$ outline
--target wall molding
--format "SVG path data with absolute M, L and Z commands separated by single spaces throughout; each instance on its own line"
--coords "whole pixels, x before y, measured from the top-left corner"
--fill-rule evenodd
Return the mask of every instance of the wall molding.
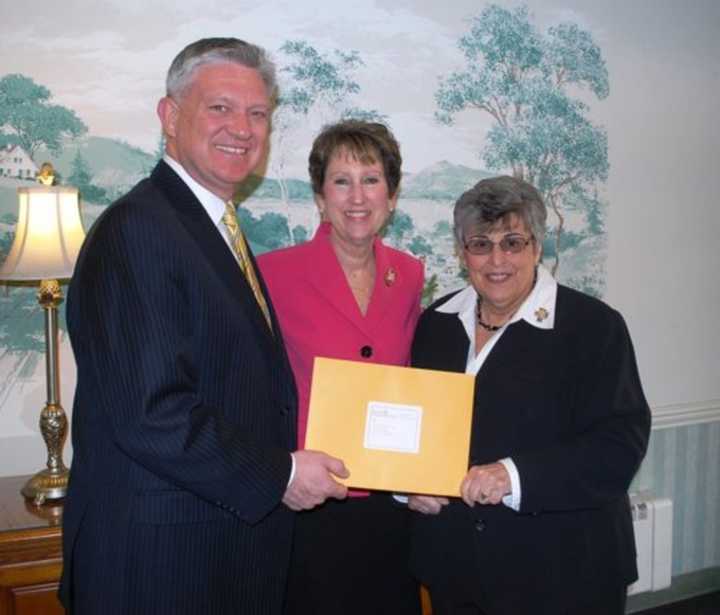
M 690 425 L 702 423 L 708 423 L 716 421 L 720 421 L 720 399 L 716 399 L 700 402 L 696 402 L 663 406 L 652 408 L 652 429 L 655 430 L 680 427 Z

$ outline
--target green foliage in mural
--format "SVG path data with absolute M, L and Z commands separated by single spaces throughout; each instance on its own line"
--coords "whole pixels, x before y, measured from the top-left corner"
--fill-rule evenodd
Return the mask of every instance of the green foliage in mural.
M 387 115 L 383 114 L 376 110 L 366 110 L 356 107 L 349 107 L 344 109 L 340 117 L 341 120 L 352 119 L 363 121 L 387 123 L 388 119 Z
M 78 149 L 72 163 L 71 173 L 68 179 L 69 184 L 78 188 L 81 198 L 87 201 L 97 203 L 107 203 L 106 190 L 93 184 L 93 179 L 89 165 L 82 155 L 80 149 Z
M 356 50 L 347 52 L 335 49 L 332 54 L 322 54 L 305 41 L 287 41 L 280 49 L 291 58 L 291 62 L 281 70 L 291 76 L 291 85 L 280 93 L 279 103 L 290 107 L 295 112 L 306 116 L 316 104 L 325 104 L 332 109 L 343 103 L 348 96 L 360 92 L 360 87 L 352 78 L 353 71 L 363 64 Z
M 415 235 L 407 246 L 409 251 L 416 256 L 427 256 L 432 254 L 433 250 L 431 245 L 426 238 L 420 235 Z
M 287 156 L 293 152 L 292 136 L 297 126 L 305 126 L 311 116 L 319 118 L 323 124 L 351 117 L 380 122 L 385 116 L 374 110 L 364 110 L 353 102 L 360 92 L 360 87 L 353 74 L 364 64 L 357 51 L 344 51 L 336 49 L 329 52 L 321 52 L 304 40 L 288 40 L 281 46 L 280 51 L 284 57 L 280 74 L 280 89 L 277 108 L 273 117 L 273 136 L 274 142 L 272 162 L 280 191 L 280 198 L 287 207 L 292 196 L 286 170 Z M 291 235 L 288 240 L 295 241 Z
M 304 243 L 309 239 L 309 235 L 308 231 L 304 226 L 300 225 L 296 225 L 292 230 L 293 242 L 297 245 Z
M 327 122 L 342 118 L 354 118 L 375 121 L 380 120 L 386 116 L 375 110 L 368 110 L 355 106 L 351 102 L 354 96 L 360 93 L 360 86 L 354 78 L 354 72 L 364 64 L 357 51 L 344 51 L 336 49 L 329 53 L 323 54 L 305 41 L 294 40 L 285 42 L 281 50 L 288 58 L 288 63 L 280 70 L 287 79 L 287 86 L 280 91 L 279 106 L 291 109 L 295 114 L 306 116 L 313 110 L 319 113 Z
M 452 230 L 451 226 L 449 222 L 445 220 L 441 220 L 436 223 L 433 228 L 432 235 L 434 239 L 440 238 L 444 236 L 452 236 Z
M 290 234 L 287 218 L 281 214 L 270 212 L 262 214 L 261 218 L 256 218 L 247 208 L 240 206 L 237 210 L 238 219 L 254 251 L 259 253 L 280 248 L 287 245 L 287 238 Z
M 382 231 L 381 234 L 389 240 L 396 246 L 400 246 L 403 239 L 411 234 L 414 228 L 414 224 L 412 218 L 406 213 L 396 209 L 393 214 L 389 222 Z
M 44 313 L 37 300 L 37 285 L 24 284 L 8 284 L 0 286 L 0 346 L 4 352 L 22 352 L 30 350 L 38 352 L 44 351 Z
M 606 181 L 608 172 L 607 135 L 604 129 L 592 123 L 587 116 L 590 107 L 579 97 L 582 91 L 602 100 L 609 94 L 608 72 L 600 50 L 588 32 L 569 22 L 552 27 L 542 35 L 532 23 L 527 8 L 506 9 L 496 5 L 490 5 L 472 20 L 470 31 L 459 39 L 459 46 L 465 57 L 465 68 L 442 79 L 436 92 L 437 120 L 450 125 L 460 112 L 479 111 L 494 119 L 480 154 L 488 168 L 495 171 L 509 171 L 515 176 L 529 181 L 540 189 L 554 215 L 554 274 L 559 265 L 569 204 L 583 208 L 588 217 L 595 216 L 595 221 L 585 229 L 585 237 L 598 232 L 602 225 L 595 207 L 597 184 Z
M 28 154 L 33 158 L 39 147 L 43 146 L 55 154 L 61 152 L 64 138 L 75 138 L 87 133 L 87 127 L 77 116 L 74 111 L 62 106 L 49 103 L 52 95 L 46 87 L 37 84 L 31 79 L 19 74 L 9 74 L 0 79 L 0 131 L 6 135 L 12 135 Z

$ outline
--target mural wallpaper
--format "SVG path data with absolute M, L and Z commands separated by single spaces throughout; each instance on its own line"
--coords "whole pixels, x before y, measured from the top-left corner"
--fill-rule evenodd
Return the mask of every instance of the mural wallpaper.
M 602 197 L 608 174 L 608 138 L 604 127 L 591 119 L 591 108 L 609 95 L 609 77 L 602 51 L 591 30 L 568 18 L 540 23 L 526 5 L 467 3 L 457 29 L 450 30 L 419 7 L 394 14 L 397 24 L 374 21 L 372 4 L 363 17 L 364 36 L 279 24 L 273 35 L 252 36 L 252 30 L 222 31 L 186 30 L 179 44 L 162 43 L 145 63 L 120 66 L 130 55 L 107 25 L 79 34 L 64 70 L 77 82 L 59 102 L 46 81 L 49 75 L 41 59 L 71 43 L 57 34 L 41 43 L 37 64 L 25 57 L 12 69 L 0 73 L 0 258 L 5 258 L 12 241 L 17 214 L 16 187 L 28 184 L 43 161 L 51 160 L 60 174 L 60 182 L 80 188 L 84 221 L 87 229 L 107 205 L 149 172 L 162 154 L 163 142 L 153 108 L 162 93 L 165 68 L 183 44 L 207 34 L 245 36 L 270 50 L 279 68 L 280 96 L 274 116 L 271 152 L 263 175 L 249 179 L 239 192 L 241 222 L 256 253 L 308 240 L 319 221 L 306 171 L 306 159 L 312 137 L 323 124 L 348 116 L 386 121 L 401 142 L 405 163 L 398 211 L 385 233 L 389 243 L 423 258 L 426 266 L 425 302 L 464 284 L 453 249 L 450 215 L 455 198 L 481 178 L 502 172 L 525 178 L 541 189 L 549 208 L 551 230 L 544 244 L 544 261 L 561 281 L 600 297 L 605 287 L 605 221 L 608 204 Z M 0 286 L 0 405 L 41 367 L 43 346 L 43 321 L 33 287 Z M 430 36 L 448 52 L 442 58 L 422 43 Z M 98 72 L 107 71 L 117 77 L 101 83 Z M 40 40 L 46 35 L 41 26 L 29 27 Z M 137 34 L 128 34 L 128 44 L 138 46 Z M 403 36 L 388 33 L 396 25 Z M 9 36 L 23 37 L 22 29 Z

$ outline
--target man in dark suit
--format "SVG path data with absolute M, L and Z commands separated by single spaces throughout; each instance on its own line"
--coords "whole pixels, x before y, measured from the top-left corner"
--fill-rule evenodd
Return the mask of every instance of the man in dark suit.
M 237 186 L 265 157 L 274 88 L 274 68 L 260 48 L 235 39 L 205 39 L 189 45 L 175 58 L 167 77 L 167 94 L 157 106 L 166 140 L 166 154 L 151 175 L 104 212 L 87 237 L 68 296 L 68 326 L 79 373 L 73 413 L 74 459 L 64 517 L 64 566 L 60 596 L 70 614 L 230 613 L 273 614 L 281 612 L 294 511 L 313 507 L 329 497 L 344 497 L 346 489 L 332 479 L 347 474 L 342 462 L 318 452 L 295 450 L 296 391 L 272 306 L 229 204 Z

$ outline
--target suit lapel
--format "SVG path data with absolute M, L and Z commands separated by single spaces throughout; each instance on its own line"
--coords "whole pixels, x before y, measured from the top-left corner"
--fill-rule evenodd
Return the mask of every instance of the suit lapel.
M 436 341 L 439 349 L 444 355 L 442 365 L 447 366 L 442 368 L 459 373 L 465 373 L 467 366 L 467 360 L 470 344 L 464 328 L 457 315 L 458 314 L 441 314 L 447 326 L 443 328 L 443 333 Z
M 456 313 L 448 313 L 436 311 L 441 303 L 427 309 L 422 316 L 413 341 L 412 354 L 412 365 L 416 367 L 456 372 L 465 374 L 469 347 L 469 342 L 463 326 Z
M 172 170 L 168 165 L 160 161 L 151 175 L 152 180 L 165 194 L 178 219 L 188 233 L 195 241 L 199 250 L 208 261 L 229 292 L 243 307 L 243 311 L 254 323 L 257 328 L 265 332 L 269 340 L 273 339 L 261 310 L 256 301 L 252 291 L 230 250 L 205 210 L 189 188 Z M 278 330 L 274 312 L 271 307 L 271 317 L 273 321 L 274 330 Z M 269 295 L 261 279 L 261 286 L 269 303 Z M 251 253 L 251 259 L 258 272 L 254 258 Z

